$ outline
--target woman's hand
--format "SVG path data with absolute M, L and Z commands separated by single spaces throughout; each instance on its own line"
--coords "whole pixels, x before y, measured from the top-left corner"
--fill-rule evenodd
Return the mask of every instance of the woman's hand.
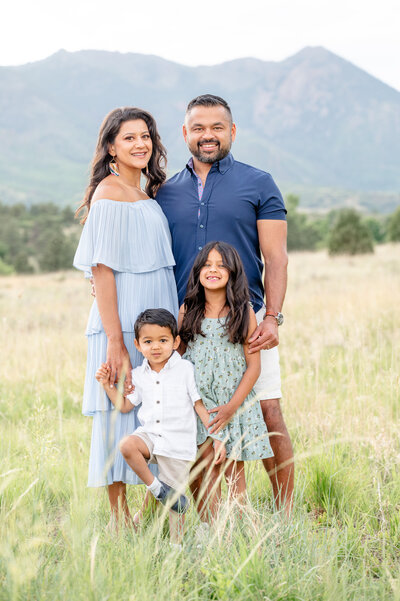
M 116 382 L 122 379 L 125 379 L 127 390 L 131 390 L 132 385 L 131 372 L 132 368 L 128 352 L 123 342 L 123 341 L 108 340 L 106 364 L 110 371 L 109 378 L 110 387 L 112 388 Z
M 208 410 L 209 414 L 213 413 L 217 413 L 213 420 L 208 424 L 208 428 L 213 427 L 209 430 L 209 434 L 218 433 L 230 422 L 235 412 L 235 411 L 229 404 L 222 405 L 213 409 Z

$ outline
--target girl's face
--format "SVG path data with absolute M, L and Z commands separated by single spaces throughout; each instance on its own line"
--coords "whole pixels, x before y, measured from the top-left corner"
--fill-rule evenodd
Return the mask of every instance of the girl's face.
M 152 153 L 152 142 L 147 124 L 141 119 L 123 122 L 113 144 L 110 144 L 109 151 L 111 155 L 116 156 L 117 164 L 132 168 L 141 169 L 145 168 L 149 161 Z
M 218 290 L 226 287 L 229 279 L 229 271 L 225 266 L 221 254 L 216 249 L 212 249 L 209 254 L 205 263 L 200 271 L 200 282 L 205 290 Z

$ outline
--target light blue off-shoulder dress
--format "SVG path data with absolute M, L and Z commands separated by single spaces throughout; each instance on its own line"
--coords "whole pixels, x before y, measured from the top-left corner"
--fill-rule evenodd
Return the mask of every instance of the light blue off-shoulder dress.
M 151 198 L 134 202 L 121 202 L 102 198 L 92 205 L 83 229 L 74 260 L 74 266 L 84 272 L 86 277 L 91 277 L 93 265 L 104 264 L 113 270 L 117 289 L 118 309 L 124 340 L 133 368 L 142 363 L 143 358 L 134 346 L 134 325 L 137 315 L 145 309 L 162 307 L 172 312 L 177 317 L 178 303 L 173 268 L 175 264 L 171 248 L 171 239 L 167 221 L 158 203 Z M 89 467 L 88 486 L 97 487 L 120 481 L 130 484 L 136 484 L 141 482 L 124 460 L 118 448 L 121 438 L 132 433 L 140 424 L 137 418 L 137 408 L 124 415 L 116 411 L 101 387 L 95 379 L 95 372 L 106 359 L 107 340 L 95 299 L 91 308 L 86 331 L 88 350 L 82 414 L 93 417 L 93 423 Z

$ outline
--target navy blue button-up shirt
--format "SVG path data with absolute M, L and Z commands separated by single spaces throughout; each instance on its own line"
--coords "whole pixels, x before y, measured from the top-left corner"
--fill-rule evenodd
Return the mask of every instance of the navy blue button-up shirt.
M 255 311 L 259 310 L 264 302 L 264 290 L 262 280 L 262 263 L 256 221 L 265 219 L 286 220 L 286 212 L 281 194 L 270 174 L 238 161 L 229 153 L 225 158 L 213 164 L 208 174 L 201 199 L 198 193 L 198 179 L 189 160 L 184 170 L 175 175 L 162 186 L 157 194 L 156 198 L 167 218 L 171 231 L 173 252 L 176 262 L 175 273 L 180 305 L 184 299 L 189 273 L 197 254 L 205 244 L 211 241 L 224 241 L 233 245 L 242 259 L 249 284 L 250 296 Z

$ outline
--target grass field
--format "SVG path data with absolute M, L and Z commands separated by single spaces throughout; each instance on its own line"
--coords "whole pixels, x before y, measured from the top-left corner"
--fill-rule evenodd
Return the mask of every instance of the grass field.
M 92 421 L 80 413 L 86 346 L 83 333 L 91 300 L 88 287 L 79 273 L 0 278 L 1 353 L 0 378 L 0 600 L 118 600 L 143 601 L 236 600 L 283 601 L 400 600 L 400 459 L 399 424 L 400 402 L 400 246 L 379 246 L 374 256 L 330 259 L 323 253 L 292 255 L 284 325 L 281 330 L 281 357 L 284 386 L 284 410 L 296 453 L 296 494 L 293 518 L 288 522 L 273 511 L 269 483 L 260 463 L 250 465 L 247 473 L 250 506 L 241 520 L 227 507 L 206 546 L 198 548 L 194 534 L 197 517 L 191 509 L 183 553 L 172 552 L 160 516 L 148 522 L 138 535 L 127 531 L 112 537 L 104 531 L 109 517 L 105 491 L 85 488 Z M 129 488 L 130 508 L 137 509 L 144 495 L 142 487 Z

